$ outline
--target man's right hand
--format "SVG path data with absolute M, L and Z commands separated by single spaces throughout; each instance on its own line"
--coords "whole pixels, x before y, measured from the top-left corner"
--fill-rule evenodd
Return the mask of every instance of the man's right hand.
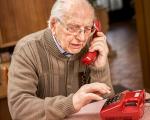
M 73 96 L 73 103 L 74 107 L 77 112 L 84 106 L 94 100 L 98 101 L 104 99 L 99 95 L 105 94 L 109 94 L 110 92 L 110 87 L 109 87 L 105 84 L 104 83 L 100 83 L 96 82 L 97 83 L 86 84 L 81 87 Z

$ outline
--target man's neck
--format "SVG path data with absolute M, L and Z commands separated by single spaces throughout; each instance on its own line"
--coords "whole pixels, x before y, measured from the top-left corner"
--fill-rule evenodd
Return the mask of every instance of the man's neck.
M 63 49 L 58 41 L 54 35 L 52 35 L 55 43 L 57 47 L 63 55 L 68 56 L 66 57 L 70 57 L 74 54 L 72 54 L 68 52 Z

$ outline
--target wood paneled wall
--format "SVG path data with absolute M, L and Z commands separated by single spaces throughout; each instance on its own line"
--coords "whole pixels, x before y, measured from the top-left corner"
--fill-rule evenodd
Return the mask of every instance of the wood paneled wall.
M 13 45 L 22 37 L 32 32 L 34 32 L 44 28 L 47 26 L 47 21 L 49 17 L 50 13 L 50 10 L 55 0 L 0 0 L 0 51 L 1 49 L 1 48 L 8 47 Z M 0 120 L 11 120 L 10 114 L 8 108 L 7 102 L 7 98 L 6 97 L 4 98 L 0 98 Z
M 50 14 L 50 10 L 52 5 L 55 0 L 0 0 L 0 34 L 1 32 L 0 38 L 1 36 L 0 43 L 0 47 L 3 47 L 8 46 L 12 44 L 15 44 L 16 41 L 22 37 L 32 32 L 42 29 L 46 27 L 48 18 Z
M 136 15 L 137 27 L 139 40 L 140 46 L 139 44 L 140 48 L 141 58 L 143 71 L 144 87 L 149 93 L 150 91 L 150 0 L 135 0 L 135 7 Z

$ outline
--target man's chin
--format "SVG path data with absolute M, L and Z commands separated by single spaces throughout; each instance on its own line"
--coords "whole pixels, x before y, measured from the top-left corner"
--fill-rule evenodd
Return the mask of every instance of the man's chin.
M 82 50 L 78 49 L 76 50 L 70 50 L 70 53 L 73 54 L 77 54 Z

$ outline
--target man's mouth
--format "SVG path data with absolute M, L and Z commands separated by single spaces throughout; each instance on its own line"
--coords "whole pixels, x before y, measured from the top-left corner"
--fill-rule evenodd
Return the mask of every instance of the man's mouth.
M 70 44 L 71 46 L 71 48 L 76 49 L 80 49 L 82 46 L 82 44 Z

